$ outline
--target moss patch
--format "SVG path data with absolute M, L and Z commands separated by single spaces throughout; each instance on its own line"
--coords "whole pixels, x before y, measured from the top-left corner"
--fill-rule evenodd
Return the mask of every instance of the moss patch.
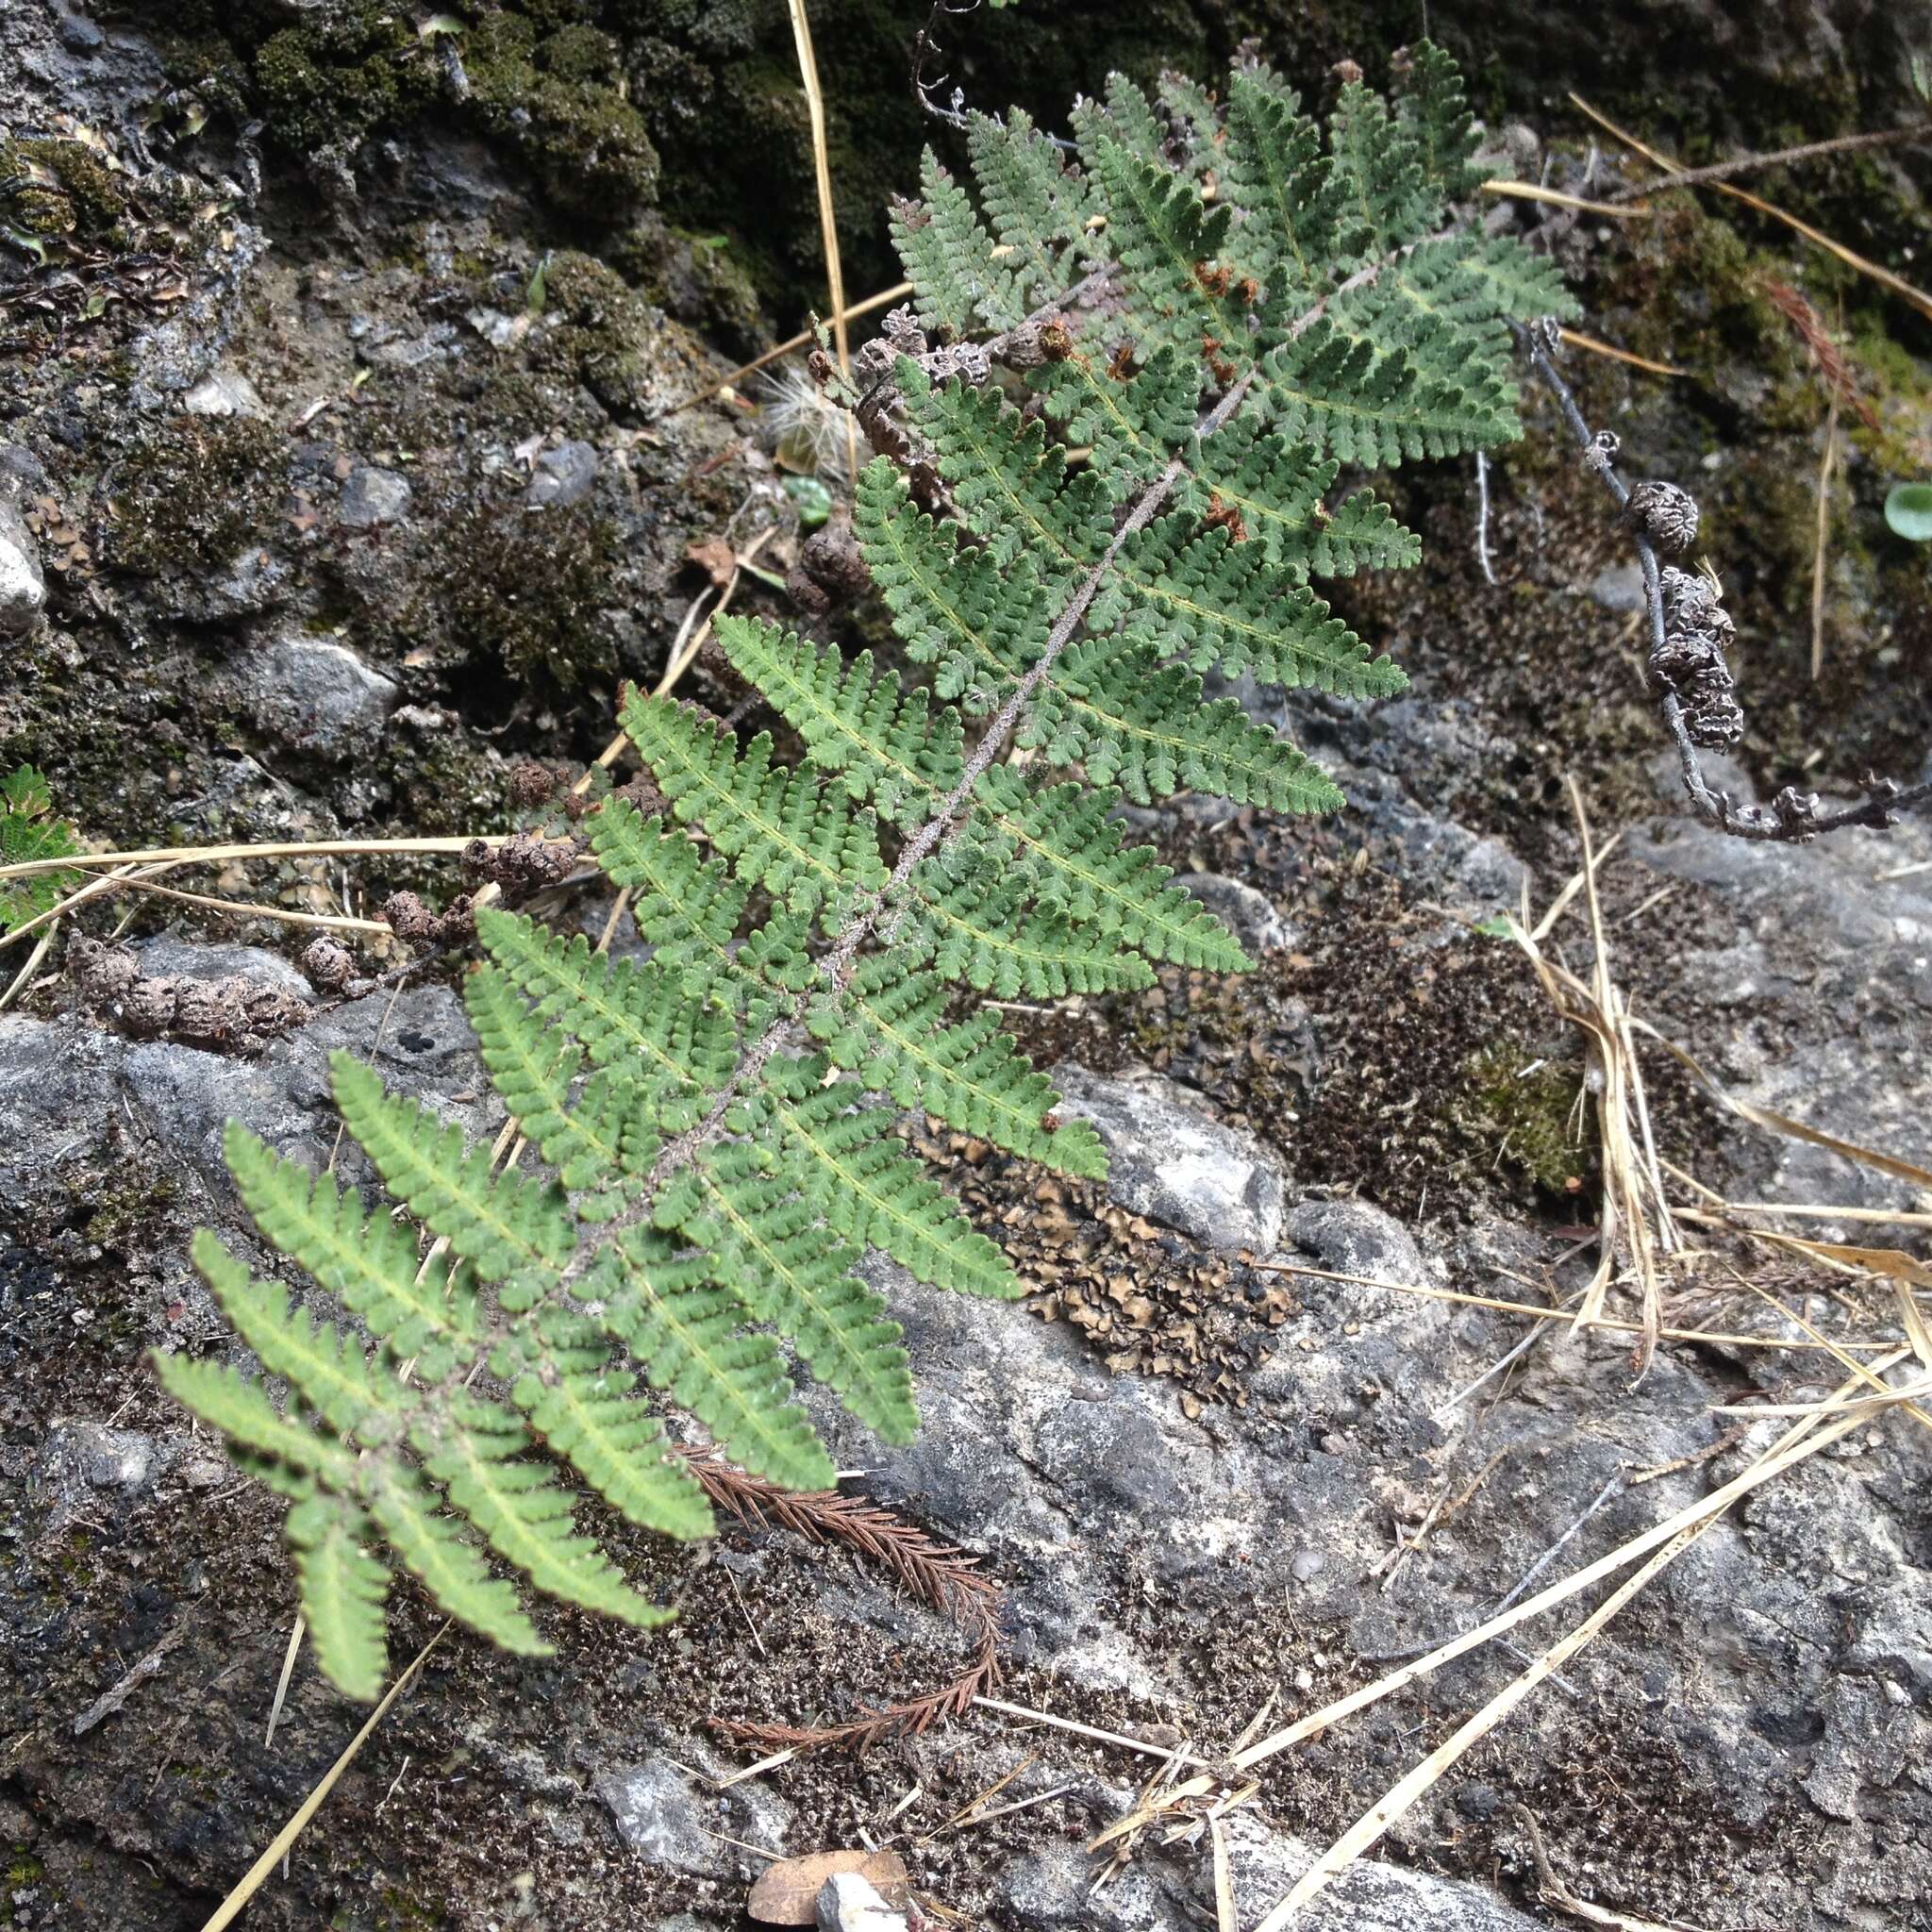
M 107 546 L 108 561 L 116 569 L 147 575 L 172 570 L 210 570 L 228 565 L 239 552 L 266 536 L 280 507 L 287 477 L 287 439 L 272 425 L 242 418 L 173 421 L 129 457 L 113 490 L 116 516 Z
M 452 634 L 467 649 L 492 657 L 519 682 L 545 681 L 566 689 L 616 669 L 615 642 L 602 611 L 609 597 L 618 537 L 610 520 L 584 505 L 532 512 L 516 506 L 477 508 L 452 525 L 448 548 L 454 564 L 442 587 Z

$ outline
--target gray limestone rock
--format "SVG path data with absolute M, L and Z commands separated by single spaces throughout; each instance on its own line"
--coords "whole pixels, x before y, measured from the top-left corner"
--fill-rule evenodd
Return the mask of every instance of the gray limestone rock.
M 1266 1252 L 1275 1246 L 1283 1224 L 1284 1178 L 1274 1159 L 1254 1137 L 1218 1123 L 1208 1111 L 1189 1106 L 1173 1084 L 1154 1078 L 1106 1078 L 1065 1063 L 1052 1073 L 1063 1115 L 1091 1121 L 1109 1152 L 1108 1191 L 1123 1205 L 1223 1249 Z
M 40 623 L 46 602 L 46 587 L 38 544 L 12 499 L 0 493 L 0 636 L 22 637 Z

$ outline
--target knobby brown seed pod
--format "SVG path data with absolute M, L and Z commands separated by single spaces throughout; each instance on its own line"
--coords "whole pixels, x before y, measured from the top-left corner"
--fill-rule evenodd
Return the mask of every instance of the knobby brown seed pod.
M 1631 491 L 1625 513 L 1658 549 L 1670 555 L 1682 555 L 1695 542 L 1699 525 L 1699 508 L 1694 499 L 1681 488 L 1663 479 L 1641 482 Z

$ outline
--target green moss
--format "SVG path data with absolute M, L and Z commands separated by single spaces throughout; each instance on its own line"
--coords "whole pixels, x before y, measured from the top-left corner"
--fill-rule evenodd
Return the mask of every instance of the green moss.
M 1507 1041 L 1485 1049 L 1467 1061 L 1465 1091 L 1451 1107 L 1454 1124 L 1491 1142 L 1494 1164 L 1513 1167 L 1553 1195 L 1575 1193 L 1591 1158 L 1577 1137 L 1579 1085 L 1574 1069 Z
M 335 142 L 354 142 L 426 103 L 438 92 L 439 76 L 405 13 L 370 1 L 331 10 L 325 19 L 284 28 L 266 39 L 254 54 L 254 75 L 269 137 L 279 144 L 306 155 Z
M 506 11 L 489 15 L 465 37 L 464 57 L 473 110 L 487 131 L 513 146 L 558 206 L 603 223 L 617 219 L 653 195 L 658 180 L 658 158 L 641 115 L 618 89 L 620 59 L 615 42 L 588 25 L 572 25 L 542 37 L 530 18 Z
M 544 327 L 535 336 L 529 353 L 530 367 L 558 372 L 584 385 L 607 408 L 621 414 L 641 412 L 647 400 L 642 386 L 643 359 L 641 347 L 655 325 L 647 304 L 613 271 L 588 255 L 566 250 L 552 258 L 545 275 Z
M 82 142 L 58 139 L 35 139 L 0 142 L 0 183 L 13 184 L 0 192 L 0 219 L 42 240 L 73 234 L 91 239 L 104 235 L 120 224 L 126 211 L 126 194 L 114 172 L 97 151 Z
M 273 425 L 236 418 L 174 420 L 133 452 L 121 471 L 113 495 L 117 516 L 110 534 L 106 560 L 114 568 L 144 575 L 174 570 L 210 570 L 225 567 L 246 546 L 266 537 L 280 508 L 287 472 L 287 441 Z
M 531 512 L 519 506 L 480 507 L 459 520 L 450 532 L 449 555 L 459 561 L 441 589 L 451 634 L 465 648 L 493 657 L 519 683 L 545 681 L 566 689 L 616 669 L 615 643 L 603 613 L 617 558 L 618 533 L 610 519 L 584 505 Z

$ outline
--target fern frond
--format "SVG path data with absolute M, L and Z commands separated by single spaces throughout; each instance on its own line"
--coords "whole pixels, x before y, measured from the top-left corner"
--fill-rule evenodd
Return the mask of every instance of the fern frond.
M 1447 198 L 1457 201 L 1478 190 L 1491 173 L 1473 161 L 1481 139 L 1456 63 L 1444 50 L 1424 39 L 1412 46 L 1406 73 L 1398 77 L 1397 112 L 1413 137 L 1427 179 Z
M 917 291 L 913 304 L 920 322 L 951 337 L 963 337 L 981 325 L 996 331 L 1022 321 L 1027 309 L 1016 288 L 1013 273 L 994 258 L 995 243 L 974 211 L 971 200 L 928 147 L 922 156 L 920 202 L 895 201 L 889 217 L 891 240 Z
M 1129 278 L 1137 319 L 1165 340 L 1199 350 L 1203 335 L 1238 341 L 1245 326 L 1240 303 L 1212 288 L 1209 271 L 1225 249 L 1233 210 L 1224 202 L 1208 208 L 1191 181 L 1147 159 L 1119 141 L 1101 134 L 1092 141 L 1090 164 L 1109 210 L 1109 245 Z
M 387 1669 L 384 1607 L 391 1577 L 388 1569 L 363 1547 L 375 1535 L 375 1527 L 362 1508 L 338 1495 L 315 1494 L 293 1504 L 285 1521 L 285 1536 L 294 1555 L 304 1619 L 316 1658 L 325 1674 L 349 1697 L 371 1702 L 379 1694 Z
M 995 236 L 1018 257 L 1017 279 L 1030 306 L 1041 305 L 1071 286 L 1079 274 L 1089 207 L 1084 180 L 1068 170 L 1056 144 L 1038 132 L 1029 117 L 1018 108 L 1009 110 L 1004 124 L 975 111 L 969 116 L 968 146 L 981 199 Z
M 1048 1081 L 1017 1053 L 991 1012 L 982 1011 L 960 1024 L 944 1024 L 951 992 L 948 983 L 930 972 L 911 968 L 901 952 L 886 952 L 860 961 L 848 987 L 818 993 L 808 1005 L 805 1017 L 808 1033 L 822 1044 L 834 1066 L 859 1074 L 866 1087 L 890 1093 L 901 1108 L 921 1108 L 956 1129 L 1067 1174 L 1101 1177 L 1106 1172 L 1105 1151 L 1087 1123 L 1075 1121 L 1055 1130 L 1044 1124 L 1058 1099 Z
M 291 1470 L 325 1480 L 337 1491 L 351 1491 L 355 1480 L 355 1459 L 335 1442 L 300 1422 L 284 1416 L 258 1383 L 245 1378 L 232 1368 L 156 1350 L 150 1358 L 160 1383 L 173 1398 L 223 1434 L 232 1444 Z
M 421 1424 L 414 1436 L 428 1473 L 443 1484 L 451 1501 L 483 1534 L 494 1552 L 525 1574 L 544 1594 L 646 1629 L 663 1624 L 671 1613 L 635 1593 L 596 1542 L 575 1533 L 572 1499 L 549 1481 L 541 1465 L 521 1458 L 531 1439 L 513 1412 L 497 1404 L 458 1391 L 434 1426 Z
M 420 1279 L 414 1235 L 381 1214 L 371 1215 L 354 1191 L 339 1190 L 328 1174 L 316 1174 L 275 1153 L 240 1123 L 230 1121 L 224 1135 L 224 1156 L 243 1204 L 265 1238 L 308 1271 L 322 1288 L 338 1296 L 398 1358 L 426 1355 L 425 1377 L 441 1375 L 453 1351 L 475 1346 L 480 1332 L 473 1294 L 452 1291 L 441 1281 Z
M 1188 789 L 1292 814 L 1333 810 L 1343 801 L 1330 779 L 1305 755 L 1272 732 L 1253 724 L 1235 700 L 1202 701 L 1199 676 L 1176 666 L 1162 666 L 1158 646 L 1104 637 L 1072 648 L 1021 725 L 1017 741 L 1058 766 L 1081 765 L 1096 782 L 1115 784 L 1135 803 L 1148 804 Z
M 469 1147 L 459 1126 L 442 1124 L 421 1105 L 391 1095 L 372 1070 L 343 1051 L 331 1056 L 331 1084 L 342 1118 L 388 1187 L 485 1280 L 498 1284 L 500 1294 L 514 1275 L 523 1277 L 521 1291 L 535 1301 L 541 1286 L 553 1282 L 574 1249 L 574 1230 L 560 1187 L 493 1171 L 488 1147 Z
M 967 829 L 974 841 L 991 840 L 993 848 L 976 860 L 989 876 L 1015 878 L 1036 896 L 1058 908 L 1075 927 L 1087 927 L 1153 958 L 1214 973 L 1248 971 L 1250 963 L 1230 933 L 1188 894 L 1165 883 L 1172 875 L 1150 846 L 1125 846 L 1124 827 L 1108 815 L 1121 795 L 1115 789 L 1072 783 L 1037 788 L 1008 768 L 994 767 L 982 775 L 974 791 L 982 815 Z
M 586 1311 L 642 1366 L 651 1382 L 699 1419 L 734 1458 L 749 1471 L 793 1489 L 827 1489 L 834 1481 L 833 1466 L 804 1411 L 790 1402 L 784 1363 L 769 1338 L 743 1329 L 732 1289 L 719 1284 L 711 1257 L 680 1257 L 666 1235 L 651 1229 L 631 1228 L 605 1246 L 594 1273 L 576 1287 Z
M 1196 671 L 1217 664 L 1230 676 L 1251 670 L 1264 683 L 1314 688 L 1355 698 L 1394 695 L 1407 688 L 1407 677 L 1385 657 L 1373 659 L 1359 638 L 1293 575 L 1270 565 L 1262 546 L 1233 542 L 1224 527 L 1196 532 L 1192 518 L 1184 513 L 1158 520 L 1129 541 L 1123 576 L 1124 590 L 1139 607 L 1128 612 L 1124 630 L 1181 657 Z
M 728 616 L 718 618 L 713 633 L 735 669 L 757 688 L 804 740 L 814 766 L 838 776 L 854 801 L 870 802 L 889 824 L 920 824 L 958 781 L 964 764 L 963 737 L 958 714 L 948 706 L 930 711 L 924 688 L 903 692 L 896 672 L 875 676 L 870 651 L 846 666 L 835 646 L 822 646 L 761 622 Z
M 989 871 L 983 849 L 942 850 L 923 860 L 904 887 L 892 940 L 914 960 L 991 997 L 1041 999 L 1137 990 L 1155 983 L 1146 961 L 1108 937 L 1074 924 L 1058 905 L 1034 906 L 1025 881 Z
M 969 1224 L 958 1203 L 925 1176 L 922 1164 L 905 1153 L 894 1131 L 895 1110 L 867 1103 L 858 1083 L 842 1079 L 821 1088 L 824 1060 L 816 1057 L 802 1060 L 774 1060 L 765 1073 L 765 1098 L 783 1145 L 796 1164 L 798 1185 L 834 1231 L 855 1242 L 877 1245 L 923 1281 L 986 1297 L 1011 1299 L 1024 1292 L 1000 1248 Z
M 267 1370 L 285 1378 L 300 1400 L 342 1438 L 379 1446 L 393 1438 L 404 1406 L 391 1383 L 376 1374 L 352 1334 L 314 1316 L 307 1307 L 292 1307 L 288 1290 L 278 1283 L 257 1281 L 209 1230 L 197 1232 L 192 1247 L 193 1260 L 232 1324 Z
M 1330 145 L 1348 219 L 1341 252 L 1369 258 L 1390 254 L 1431 229 L 1441 218 L 1441 197 L 1426 178 L 1423 154 L 1412 128 L 1393 115 L 1385 100 L 1359 83 L 1344 84 L 1330 122 Z
M 887 1441 L 908 1442 L 918 1425 L 910 1372 L 899 1326 L 886 1318 L 884 1299 L 850 1272 L 860 1252 L 857 1247 L 827 1241 L 811 1204 L 793 1193 L 791 1181 L 769 1174 L 755 1149 L 735 1142 L 708 1151 L 697 1175 L 706 1196 L 706 1230 L 713 1246 L 736 1264 L 733 1279 L 751 1319 L 767 1323 L 796 1347 L 814 1378 L 833 1390 L 849 1411 Z
M 709 1504 L 690 1473 L 670 1456 L 661 1423 L 647 1405 L 631 1394 L 640 1378 L 626 1371 L 611 1369 L 599 1350 L 589 1363 L 549 1361 L 550 1380 L 534 1369 L 518 1379 L 511 1393 L 532 1427 L 610 1506 L 634 1524 L 685 1541 L 712 1534 L 714 1524 Z
M 681 821 L 701 823 L 717 852 L 730 860 L 737 877 L 759 885 L 796 912 L 821 915 L 829 930 L 836 927 L 858 891 L 876 889 L 886 877 L 871 811 L 856 811 L 843 792 L 824 787 L 809 773 L 793 773 L 773 764 L 773 738 L 761 733 L 740 752 L 728 729 L 680 703 L 633 694 L 621 710 L 624 727 Z
M 989 549 L 970 550 L 914 505 L 902 476 L 882 459 L 868 466 L 860 477 L 855 503 L 855 529 L 874 582 L 912 662 L 934 665 L 934 691 L 972 714 L 990 713 L 1043 647 L 1049 628 L 1034 563 L 1024 558 L 1002 566 Z
M 1244 216 L 1232 234 L 1231 247 L 1248 273 L 1264 281 L 1278 274 L 1283 291 L 1304 308 L 1338 277 L 1345 194 L 1314 121 L 1301 111 L 1298 96 L 1264 67 L 1238 67 L 1230 76 L 1224 145 L 1220 173 L 1223 193 Z
M 555 1653 L 519 1605 L 513 1586 L 491 1574 L 479 1553 L 456 1524 L 440 1513 L 436 1498 L 404 1463 L 388 1460 L 374 1465 L 366 1480 L 368 1507 L 391 1549 L 446 1614 L 503 1648 L 519 1655 L 541 1658 Z
M 488 961 L 463 988 L 492 1090 L 545 1172 L 520 1173 L 340 1055 L 331 1065 L 341 1120 L 389 1191 L 454 1257 L 418 1266 L 418 1232 L 232 1127 L 227 1159 L 257 1226 L 314 1288 L 258 1281 L 210 1235 L 194 1251 L 230 1324 L 289 1401 L 228 1369 L 163 1357 L 157 1374 L 280 1497 L 320 1664 L 351 1695 L 374 1696 L 384 1671 L 385 1547 L 450 1615 L 515 1652 L 546 1654 L 520 1586 L 647 1628 L 664 1617 L 575 1521 L 576 1481 L 637 1525 L 689 1540 L 714 1527 L 705 1491 L 671 1447 L 660 1410 L 684 1410 L 746 1470 L 791 1488 L 825 1487 L 835 1472 L 792 1389 L 792 1357 L 887 1441 L 908 1441 L 918 1422 L 904 1337 L 859 1267 L 872 1245 L 931 1284 L 994 1298 L 1024 1291 L 1011 1264 L 906 1144 L 908 1109 L 1023 1158 L 1098 1179 L 1105 1150 L 1089 1124 L 1058 1120 L 1053 1089 L 974 993 L 1041 999 L 1145 989 L 1157 960 L 1212 974 L 1247 968 L 1241 948 L 1114 815 L 1188 789 L 1291 812 L 1331 809 L 1341 794 L 1294 744 L 1203 692 L 1204 671 L 1371 698 L 1404 686 L 1310 588 L 1311 579 L 1413 563 L 1417 541 L 1366 489 L 1330 503 L 1341 465 L 1380 466 L 1493 445 L 1517 433 L 1509 322 L 1570 308 L 1553 269 L 1512 242 L 1442 230 L 1446 208 L 1478 183 L 1474 126 L 1454 65 L 1424 43 L 1403 71 L 1394 106 L 1346 87 L 1324 135 L 1277 76 L 1248 62 L 1217 92 L 1167 75 L 1155 100 L 1120 76 L 1074 113 L 1079 167 L 1021 115 L 966 123 L 976 198 L 931 156 L 891 225 L 938 351 L 889 325 L 898 359 L 859 407 L 886 457 L 857 478 L 853 528 L 905 662 L 727 615 L 717 641 L 803 758 L 672 698 L 625 695 L 623 726 L 667 804 L 658 816 L 616 794 L 588 817 L 591 853 L 629 901 L 647 958 L 619 959 L 493 907 L 475 919 Z M 0 844 L 50 808 L 34 773 L 0 784 Z M 1025 411 L 983 374 L 994 359 L 1030 367 Z M 1056 328 L 1014 326 L 1079 287 Z

